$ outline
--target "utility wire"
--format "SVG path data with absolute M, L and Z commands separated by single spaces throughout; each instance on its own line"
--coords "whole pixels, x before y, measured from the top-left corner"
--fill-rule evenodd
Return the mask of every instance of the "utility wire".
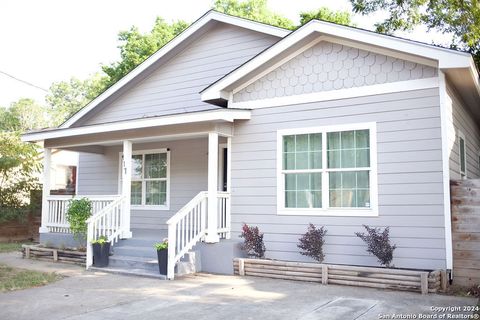
M 18 78 L 12 75 L 1 70 L 0 69 L 0 73 L 15 80 L 23 83 L 32 87 L 36 88 L 45 92 L 48 92 L 48 90 L 36 85 L 24 80 Z

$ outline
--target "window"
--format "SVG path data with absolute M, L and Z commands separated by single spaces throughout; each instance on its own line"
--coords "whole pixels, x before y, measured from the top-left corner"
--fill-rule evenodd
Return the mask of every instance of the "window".
M 132 170 L 131 193 L 131 205 L 148 209 L 154 208 L 157 209 L 168 209 L 169 199 L 169 152 L 163 149 L 162 150 L 134 151 L 132 155 Z M 120 166 L 121 167 L 123 156 L 121 153 Z M 121 180 L 121 172 L 120 174 L 120 182 Z
M 375 124 L 369 123 L 344 126 L 337 126 L 288 130 L 282 130 L 278 132 L 278 156 L 279 160 L 278 187 L 278 206 L 280 214 L 351 214 L 376 215 L 376 153 L 372 150 L 376 145 L 375 139 L 376 133 Z
M 466 142 L 465 137 L 462 132 L 458 131 L 459 141 L 459 168 L 460 174 L 462 178 L 466 178 L 467 177 L 466 170 Z

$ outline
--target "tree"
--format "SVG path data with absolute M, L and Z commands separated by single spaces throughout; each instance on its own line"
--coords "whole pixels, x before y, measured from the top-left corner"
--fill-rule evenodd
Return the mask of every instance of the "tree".
M 21 143 L 19 133 L 15 132 L 6 132 L 2 131 L 0 134 L 0 222 L 23 217 L 29 211 L 28 202 L 30 195 L 30 191 L 38 188 L 38 181 L 35 174 L 39 172 L 40 168 L 38 159 L 39 155 L 36 144 Z
M 353 23 L 351 14 L 347 11 L 334 11 L 326 7 L 322 7 L 317 10 L 306 12 L 300 13 L 300 25 L 303 25 L 307 23 L 311 20 L 315 19 L 327 21 L 343 25 L 354 26 L 356 25 Z
M 102 67 L 103 71 L 110 77 L 107 81 L 106 86 L 112 85 L 141 63 L 189 26 L 186 22 L 179 20 L 170 24 L 160 17 L 157 18 L 151 32 L 143 34 L 139 32 L 138 28 L 134 26 L 127 31 L 120 31 L 118 38 L 121 43 L 119 47 L 120 51 L 121 60 Z
M 49 122 L 45 107 L 39 104 L 32 99 L 24 98 L 20 98 L 17 102 L 13 102 L 8 109 L 4 108 L 0 108 L 0 130 L 5 131 L 14 131 L 23 132 L 36 129 L 40 129 L 48 126 Z
M 57 126 L 61 124 L 72 115 L 83 107 L 105 90 L 108 80 L 106 76 L 97 73 L 85 80 L 81 80 L 73 77 L 68 81 L 64 81 L 53 83 L 49 89 L 49 94 L 46 96 L 46 100 L 49 107 L 48 113 L 49 112 L 53 125 Z
M 366 15 L 379 11 L 386 11 L 389 15 L 385 20 L 376 24 L 376 28 L 377 32 L 391 34 L 397 31 L 412 31 L 416 26 L 423 25 L 429 29 L 433 29 L 452 36 L 452 40 L 450 45 L 452 48 L 465 50 L 473 54 L 477 66 L 480 66 L 480 0 L 365 0 L 350 0 L 352 4 L 354 12 Z
M 215 0 L 213 7 L 214 10 L 231 15 L 245 18 L 288 29 L 294 29 L 294 25 L 291 20 L 269 10 L 267 6 L 267 0 L 249 0 L 245 1 L 231 0 Z

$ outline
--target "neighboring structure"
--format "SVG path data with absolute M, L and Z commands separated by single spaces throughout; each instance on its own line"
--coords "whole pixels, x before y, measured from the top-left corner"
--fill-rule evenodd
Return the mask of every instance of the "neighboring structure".
M 169 278 L 173 277 L 175 263 L 194 247 L 201 252 L 203 270 L 215 272 L 232 272 L 232 258 L 238 254 L 236 246 L 242 223 L 257 225 L 264 232 L 268 258 L 303 261 L 296 244 L 310 222 L 327 228 L 326 263 L 377 266 L 376 259 L 366 253 L 364 244 L 354 235 L 364 225 L 390 227 L 392 239 L 397 246 L 393 263 L 398 267 L 421 269 L 452 269 L 452 252 L 449 179 L 480 177 L 480 134 L 478 125 L 480 93 L 477 71 L 469 54 L 320 21 L 312 21 L 293 32 L 211 11 L 58 128 L 24 135 L 24 141 L 44 141 L 46 156 L 51 148 L 80 151 L 77 195 L 92 197 L 95 202 L 94 215 L 89 224 L 89 239 L 105 233 L 112 239 L 133 238 L 119 243 L 114 253 L 126 261 L 148 250 L 149 241 L 169 238 Z M 69 236 L 64 217 L 67 199 L 50 196 L 48 180 L 45 184 L 41 238 L 59 242 L 59 233 Z M 134 250 L 142 242 L 145 249 Z

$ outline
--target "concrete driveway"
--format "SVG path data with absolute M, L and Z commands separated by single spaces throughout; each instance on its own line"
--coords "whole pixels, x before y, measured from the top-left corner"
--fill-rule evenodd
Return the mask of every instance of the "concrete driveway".
M 18 254 L 0 254 L 0 263 L 31 269 L 46 271 L 54 270 L 67 276 L 62 280 L 44 287 L 0 294 L 0 319 L 103 319 L 133 319 L 137 320 L 150 319 L 220 319 L 225 320 L 246 319 L 418 319 L 423 315 L 431 315 L 440 320 L 446 314 L 445 319 L 449 319 L 448 315 L 469 314 L 460 312 L 449 312 L 446 308 L 470 306 L 477 303 L 476 299 L 436 295 L 423 296 L 419 294 L 331 285 L 325 286 L 317 284 L 249 277 L 241 277 L 201 274 L 170 281 L 115 275 L 98 272 L 88 272 L 78 267 L 22 259 Z

